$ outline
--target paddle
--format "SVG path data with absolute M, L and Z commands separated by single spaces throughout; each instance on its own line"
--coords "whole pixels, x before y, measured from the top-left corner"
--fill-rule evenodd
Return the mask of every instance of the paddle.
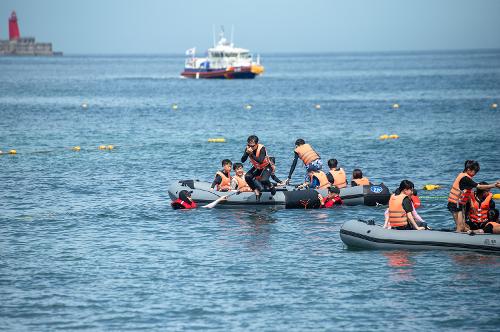
M 236 194 L 237 195 L 241 192 L 237 191 L 236 192 L 230 193 L 230 194 L 219 197 L 217 199 L 210 203 L 206 205 L 202 206 L 202 208 L 212 208 L 216 206 L 219 203 L 224 200 L 226 200 L 230 197 Z

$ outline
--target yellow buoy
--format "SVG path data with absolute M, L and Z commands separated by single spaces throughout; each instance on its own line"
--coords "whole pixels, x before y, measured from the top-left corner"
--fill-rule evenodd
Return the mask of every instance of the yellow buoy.
M 9 154 L 17 154 L 17 151 L 15 149 L 11 149 L 9 152 Z
M 394 103 L 392 106 L 393 109 L 399 109 L 400 107 L 401 106 L 397 103 Z
M 81 147 L 79 146 L 75 146 L 71 149 L 74 151 L 80 151 L 81 149 Z
M 226 139 L 224 138 L 210 138 L 209 137 L 208 142 L 215 143 L 225 143 L 226 141 Z
M 245 109 L 247 110 L 251 110 L 252 109 L 252 105 L 251 104 L 247 104 L 246 106 L 245 104 Z
M 441 187 L 440 185 L 432 184 L 427 184 L 423 186 L 423 189 L 426 190 L 430 191 L 440 189 Z
M 84 109 L 88 109 L 88 104 L 85 102 L 81 104 L 81 108 Z
M 112 145 L 108 145 L 107 148 L 109 150 L 113 150 L 114 148 L 114 146 Z
M 392 134 L 388 137 L 390 138 L 393 139 L 397 139 L 400 137 L 396 134 Z
M 498 104 L 496 103 L 492 103 L 491 106 L 492 109 L 496 109 L 498 106 Z
M 178 105 L 174 103 L 174 105 L 173 103 L 171 107 L 173 110 L 177 110 L 178 109 Z
M 101 150 L 106 150 L 106 145 L 102 145 L 98 146 L 98 149 Z
M 496 194 L 494 194 L 492 198 L 496 200 L 500 200 L 500 194 L 498 193 Z
M 313 107 L 316 107 L 314 108 L 318 110 L 321 109 L 321 105 L 319 104 L 317 104 Z
M 389 135 L 385 134 L 380 136 L 379 137 L 380 140 L 385 140 L 389 138 Z

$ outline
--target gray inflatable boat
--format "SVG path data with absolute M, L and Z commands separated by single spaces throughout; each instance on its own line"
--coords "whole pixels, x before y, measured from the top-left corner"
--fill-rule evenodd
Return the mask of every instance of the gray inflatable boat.
M 350 248 L 375 249 L 387 250 L 396 249 L 425 250 L 430 249 L 453 250 L 468 250 L 486 252 L 491 252 L 500 254 L 500 235 L 494 234 L 478 234 L 472 235 L 450 231 L 426 230 L 422 231 L 410 230 L 396 230 L 386 229 L 369 221 L 368 222 L 351 220 L 344 223 L 340 230 L 340 236 L 343 242 Z
M 254 192 L 246 192 L 238 193 L 235 191 L 224 192 L 212 191 L 210 189 L 211 183 L 197 180 L 183 180 L 172 183 L 168 189 L 169 196 L 173 200 L 178 199 L 178 193 L 182 190 L 187 190 L 191 192 L 191 197 L 197 204 L 210 203 L 224 195 L 229 195 L 228 200 L 220 203 L 216 207 L 234 207 L 262 205 L 269 205 L 287 208 L 300 208 L 304 209 L 319 208 L 320 204 L 318 197 L 318 193 L 327 196 L 327 190 L 300 189 L 299 190 L 292 186 L 278 187 L 274 196 L 269 192 L 262 192 L 261 200 L 257 202 Z M 370 206 L 383 205 L 387 204 L 390 197 L 390 193 L 388 189 L 383 183 L 379 185 L 370 185 L 344 188 L 340 190 L 340 195 L 343 200 L 345 205 L 366 205 Z

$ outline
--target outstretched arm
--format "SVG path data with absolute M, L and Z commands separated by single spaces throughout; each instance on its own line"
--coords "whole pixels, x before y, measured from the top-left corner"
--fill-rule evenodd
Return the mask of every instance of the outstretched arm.
M 226 201 L 228 197 L 228 195 L 224 195 L 226 196 L 222 196 L 215 200 L 215 201 L 204 206 L 200 206 L 203 208 L 212 208 L 216 206 L 216 205 L 222 201 Z

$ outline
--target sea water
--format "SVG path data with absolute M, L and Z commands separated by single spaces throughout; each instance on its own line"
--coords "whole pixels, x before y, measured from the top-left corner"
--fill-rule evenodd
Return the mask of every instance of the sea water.
M 495 330 L 499 327 L 500 257 L 478 253 L 439 251 L 357 251 L 345 249 L 338 232 L 345 220 L 370 218 L 382 224 L 385 207 L 346 207 L 324 210 L 289 210 L 266 208 L 171 210 L 167 189 L 171 182 L 184 178 L 212 181 L 222 159 L 240 160 L 248 136 L 255 133 L 276 159 L 278 177 L 285 179 L 291 164 L 295 139 L 302 138 L 313 146 L 325 161 L 335 157 L 349 175 L 357 167 L 374 183 L 384 183 L 394 190 L 402 179 L 412 180 L 418 189 L 427 184 L 441 184 L 443 189 L 431 192 L 419 191 L 423 204 L 419 214 L 434 228 L 453 228 L 453 222 L 444 198 L 466 159 L 477 159 L 482 166 L 476 181 L 500 179 L 500 109 L 491 105 L 500 102 L 500 51 L 476 51 L 472 52 L 348 54 L 270 54 L 262 58 L 267 72 L 254 80 L 192 80 L 179 78 L 183 65 L 182 56 L 69 56 L 49 58 L 0 58 L 0 172 L 0 328 L 7 330 L 246 330 Z M 305 170 L 298 166 L 291 182 L 300 183 Z M 208 138 L 224 137 L 227 143 L 207 143 Z M 398 134 L 398 139 L 379 140 L 383 134 Z M 113 150 L 98 150 L 99 145 L 113 145 Z M 17 155 L 4 154 L 14 148 Z

